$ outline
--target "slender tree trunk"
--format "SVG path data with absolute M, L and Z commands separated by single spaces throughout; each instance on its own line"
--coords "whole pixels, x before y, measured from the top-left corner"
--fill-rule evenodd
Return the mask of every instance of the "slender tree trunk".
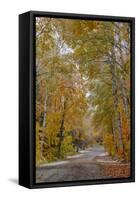
M 120 89 L 123 105 L 126 116 L 128 129 L 128 139 L 129 141 L 130 129 L 130 116 L 128 96 L 127 94 L 126 83 L 125 75 L 122 73 L 121 72 L 120 81 Z M 118 32 L 118 36 L 119 40 L 118 42 L 120 47 L 119 49 L 120 57 L 120 62 L 122 67 L 121 68 L 124 73 L 125 69 L 124 67 L 125 65 L 124 56 L 123 58 L 122 44 L 122 40 L 120 34 L 120 32 Z
M 120 112 L 118 112 L 118 117 L 117 122 L 118 120 L 118 124 L 119 132 L 118 130 L 119 142 L 119 146 L 121 153 L 124 153 L 124 148 L 122 135 L 123 135 L 122 131 L 122 127 L 121 116 Z
M 114 30 L 115 31 L 114 40 L 114 44 L 115 44 L 112 49 L 112 61 L 110 66 L 112 78 L 112 91 L 114 102 L 114 117 L 115 123 L 114 123 L 115 125 L 114 126 L 116 130 L 116 138 L 118 135 L 118 148 L 122 153 L 124 150 L 123 144 L 122 131 L 122 125 L 120 113 L 118 109 L 119 103 L 119 95 L 118 91 L 119 93 L 118 82 L 118 78 L 116 74 L 117 67 L 116 64 L 117 57 L 116 52 L 116 46 L 115 48 L 117 41 L 118 43 L 118 34 L 116 30 L 116 26 Z
M 112 90 L 114 101 L 114 116 L 115 114 L 114 121 L 115 121 L 114 124 L 114 129 L 115 127 L 114 133 L 114 137 L 117 137 L 117 133 L 118 133 L 119 143 L 118 148 L 122 151 L 123 151 L 123 147 L 122 134 L 122 127 L 120 118 L 120 114 L 118 110 L 118 105 L 119 99 L 117 91 L 118 90 L 116 81 L 115 66 L 116 65 L 110 65 L 111 72 L 112 76 Z
M 118 150 L 117 139 L 116 132 L 114 124 L 114 118 L 112 116 L 112 127 L 113 141 L 114 143 L 115 155 Z
M 58 158 L 62 157 L 61 156 L 61 146 L 63 141 L 64 135 L 64 125 L 65 117 L 66 107 L 67 99 L 65 99 L 63 103 L 63 112 L 61 122 L 59 134 L 59 138 L 58 151 Z
M 47 94 L 47 90 L 46 88 L 45 94 L 44 105 L 43 120 L 42 126 L 43 130 L 41 134 L 41 152 L 40 150 L 41 156 L 40 157 L 43 162 L 44 158 L 44 146 L 46 141 L 45 140 L 45 136 L 46 138 L 44 130 L 46 127 L 46 121 L 47 107 L 47 97 L 48 99 Z
M 58 152 L 58 158 L 62 157 L 61 156 L 61 147 L 64 135 L 64 118 L 65 116 L 63 112 L 61 123 L 59 135 L 59 139 Z
M 129 140 L 130 136 L 130 113 L 129 106 L 126 95 L 128 95 L 125 93 L 127 93 L 124 84 L 125 86 L 125 81 L 123 80 L 123 76 L 121 81 L 120 79 L 121 90 L 121 94 L 123 105 L 124 111 L 126 116 L 127 124 L 128 131 L 127 136 L 127 140 Z
M 46 119 L 47 105 L 47 89 L 46 92 L 44 102 L 44 108 L 43 121 L 42 127 L 45 128 L 46 126 Z

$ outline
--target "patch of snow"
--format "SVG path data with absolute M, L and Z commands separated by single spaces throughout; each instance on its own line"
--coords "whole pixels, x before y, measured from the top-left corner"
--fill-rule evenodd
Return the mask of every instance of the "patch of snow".
M 106 160 L 100 159 L 96 159 L 97 162 L 106 163 L 118 163 L 118 160 Z
M 77 154 L 79 155 L 67 156 L 67 159 L 76 158 L 78 158 L 82 156 L 82 154 Z
M 82 150 L 78 152 L 81 153 L 86 153 L 91 151 L 86 150 Z
M 59 162 L 48 163 L 40 165 L 40 167 L 51 166 L 55 166 L 65 164 L 66 164 L 70 161 L 57 161 Z
M 106 152 L 99 155 L 100 156 L 106 156 L 110 155 Z

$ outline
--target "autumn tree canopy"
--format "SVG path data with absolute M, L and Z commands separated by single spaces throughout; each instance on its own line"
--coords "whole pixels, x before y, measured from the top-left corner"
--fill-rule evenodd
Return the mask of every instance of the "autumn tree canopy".
M 37 164 L 64 158 L 68 155 L 72 155 L 86 148 L 96 144 L 103 145 L 110 155 L 119 159 L 123 159 L 129 162 L 130 156 L 130 68 L 130 24 L 126 22 L 98 21 L 92 20 L 67 19 L 55 18 L 48 18 L 38 17 L 36 20 L 36 160 Z

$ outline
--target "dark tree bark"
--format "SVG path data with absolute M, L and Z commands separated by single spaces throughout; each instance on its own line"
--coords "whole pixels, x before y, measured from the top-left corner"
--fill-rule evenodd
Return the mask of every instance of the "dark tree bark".
M 64 127 L 65 115 L 66 111 L 67 99 L 65 99 L 63 103 L 63 114 L 62 115 L 60 129 L 59 133 L 59 137 L 58 152 L 58 158 L 61 158 L 61 147 L 64 137 Z

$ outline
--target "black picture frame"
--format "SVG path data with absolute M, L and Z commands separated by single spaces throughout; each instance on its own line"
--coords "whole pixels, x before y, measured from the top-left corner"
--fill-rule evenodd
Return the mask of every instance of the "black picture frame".
M 28 188 L 41 188 L 67 186 L 89 185 L 98 184 L 116 183 L 135 182 L 135 18 L 131 17 L 122 17 L 93 15 L 81 14 L 62 13 L 31 11 L 19 15 L 19 184 Z M 35 94 L 35 33 L 35 17 L 44 17 L 61 18 L 91 20 L 116 21 L 127 22 L 131 22 L 131 176 L 128 178 L 123 178 L 95 180 L 78 181 L 46 183 L 35 183 Z

